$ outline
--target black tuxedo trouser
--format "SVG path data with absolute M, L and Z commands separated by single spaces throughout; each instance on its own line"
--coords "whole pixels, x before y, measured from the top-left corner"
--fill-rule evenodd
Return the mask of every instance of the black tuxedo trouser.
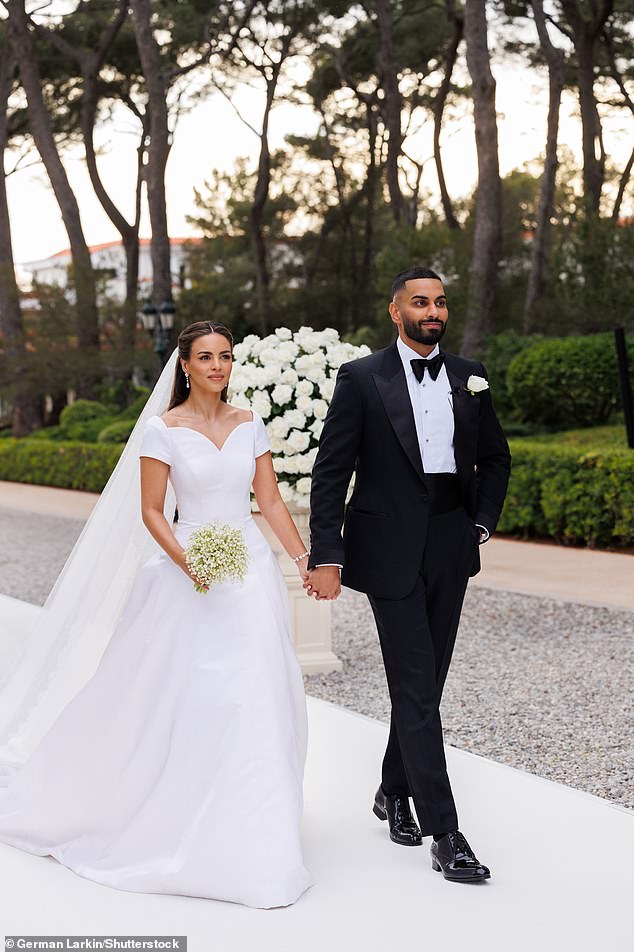
M 422 565 L 414 588 L 405 598 L 393 600 L 368 596 L 376 621 L 392 706 L 390 732 L 382 770 L 382 786 L 387 795 L 412 796 L 423 835 L 441 834 L 458 829 L 458 820 L 445 760 L 439 705 L 453 649 L 464 597 L 478 542 L 478 531 L 463 507 L 443 514 L 430 516 Z

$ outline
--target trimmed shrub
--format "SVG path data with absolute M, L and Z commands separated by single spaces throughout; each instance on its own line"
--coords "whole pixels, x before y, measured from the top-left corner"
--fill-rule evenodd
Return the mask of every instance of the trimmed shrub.
M 128 439 L 136 423 L 136 419 L 118 419 L 108 425 L 99 432 L 98 439 L 98 443 L 125 443 Z
M 45 438 L 69 442 L 93 442 L 97 440 L 99 433 L 114 419 L 111 409 L 105 405 L 96 401 L 80 399 L 62 409 L 60 416 L 60 423 L 58 427 L 47 428 L 49 433 Z
M 507 371 L 507 385 L 513 402 L 523 421 L 561 428 L 596 425 L 607 421 L 619 405 L 619 384 L 614 342 L 611 334 L 597 334 L 583 337 L 554 338 L 542 340 L 513 358 Z M 630 362 L 634 362 L 634 346 L 630 346 Z
M 4 480 L 60 487 L 95 492 L 102 491 L 123 450 L 121 445 L 74 443 L 55 443 L 39 439 L 23 438 L 3 440 L 0 445 L 0 479 Z
M 587 545 L 593 547 L 634 546 L 634 452 L 627 450 L 581 451 L 577 448 L 524 441 L 510 442 L 513 461 L 508 494 L 498 526 L 499 532 L 533 536 L 549 536 L 562 543 Z
M 60 418 L 60 426 L 65 427 L 76 424 L 83 423 L 97 419 L 111 416 L 112 412 L 109 407 L 104 404 L 97 401 L 82 399 L 78 399 L 73 403 L 68 405 L 61 411 Z

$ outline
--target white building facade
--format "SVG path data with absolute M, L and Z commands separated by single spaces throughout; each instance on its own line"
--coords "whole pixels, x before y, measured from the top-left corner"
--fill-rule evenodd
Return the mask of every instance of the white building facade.
M 92 264 L 96 273 L 102 277 L 101 288 L 107 298 L 121 302 L 125 299 L 126 277 L 126 257 L 121 240 L 95 245 L 89 248 Z M 19 270 L 29 283 L 36 282 L 65 288 L 68 283 L 69 268 L 73 264 L 70 249 L 65 249 L 45 259 L 23 263 L 19 266 Z M 188 286 L 185 272 L 187 249 L 188 245 L 195 244 L 201 239 L 170 238 L 172 282 L 175 291 Z M 140 299 L 150 297 L 152 286 L 151 241 L 142 237 L 139 242 L 139 260 L 138 295 Z

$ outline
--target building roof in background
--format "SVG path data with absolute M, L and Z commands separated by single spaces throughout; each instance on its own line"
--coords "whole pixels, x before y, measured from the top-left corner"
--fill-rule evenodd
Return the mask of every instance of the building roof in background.
M 121 247 L 122 243 L 122 239 L 111 241 L 89 246 L 90 253 L 93 253 L 111 248 Z M 170 237 L 170 245 L 197 244 L 203 240 L 199 237 Z M 71 248 L 65 248 L 51 255 L 49 259 L 40 259 L 43 260 L 50 260 L 57 258 L 70 257 L 71 253 Z M 151 238 L 139 238 L 139 247 L 151 246 Z

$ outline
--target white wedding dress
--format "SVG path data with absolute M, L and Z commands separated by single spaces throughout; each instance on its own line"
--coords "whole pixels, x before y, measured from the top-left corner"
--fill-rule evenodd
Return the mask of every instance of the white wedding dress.
M 290 641 L 286 587 L 276 557 L 251 516 L 250 493 L 256 457 L 270 449 L 263 421 L 255 413 L 252 420 L 237 425 L 220 449 L 198 430 L 167 426 L 158 415 L 148 419 L 140 454 L 168 462 L 179 513 L 174 532 L 183 544 L 194 528 L 216 521 L 243 528 L 249 551 L 249 568 L 244 582 L 227 581 L 200 595 L 189 578 L 159 549 L 139 570 L 122 615 L 93 676 L 71 700 L 0 795 L 0 841 L 39 855 L 50 855 L 82 876 L 119 889 L 220 899 L 266 908 L 292 904 L 313 882 L 303 863 L 300 838 L 303 775 L 307 735 L 305 698 L 300 670 Z

